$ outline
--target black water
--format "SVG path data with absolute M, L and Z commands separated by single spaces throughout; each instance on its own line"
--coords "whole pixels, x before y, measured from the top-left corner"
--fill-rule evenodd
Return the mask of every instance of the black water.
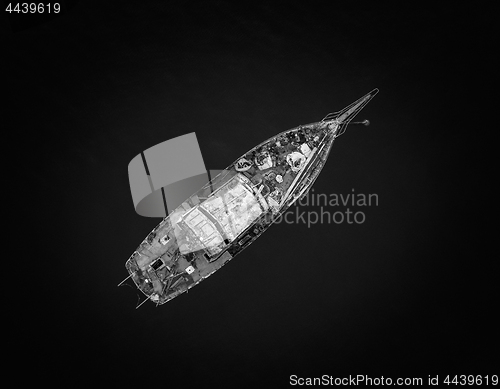
M 313 7 L 310 3 L 273 5 L 263 3 L 241 6 L 221 1 L 209 3 L 161 2 L 78 3 L 54 18 L 22 20 L 22 14 L 4 24 L 7 58 L 5 113 L 15 155 L 9 158 L 17 173 L 11 190 L 20 201 L 18 221 L 30 221 L 30 227 L 14 243 L 15 255 L 8 258 L 9 278 L 24 291 L 22 301 L 13 303 L 23 311 L 16 319 L 22 332 L 13 345 L 24 353 L 26 362 L 41 379 L 77 384 L 85 381 L 110 385 L 121 382 L 163 387 L 203 383 L 221 386 L 288 384 L 290 375 L 305 377 L 364 375 L 375 377 L 424 377 L 451 374 L 493 374 L 491 352 L 499 347 L 493 331 L 499 295 L 493 291 L 493 256 L 479 255 L 474 233 L 481 223 L 473 217 L 485 204 L 466 196 L 468 164 L 463 164 L 471 143 L 460 136 L 463 126 L 449 121 L 461 96 L 451 88 L 463 70 L 464 58 L 456 62 L 456 52 L 472 42 L 454 32 L 464 30 L 460 10 L 365 8 L 355 10 Z M 333 197 L 374 194 L 371 205 L 299 206 L 286 222 L 273 227 L 236 259 L 195 288 L 162 307 L 149 303 L 136 310 L 137 295 L 132 287 L 115 287 L 126 275 L 124 262 L 159 220 L 140 217 L 134 211 L 128 181 L 128 161 L 150 146 L 195 130 L 208 169 L 220 169 L 263 140 L 288 128 L 317 120 L 349 104 L 377 86 L 381 91 L 356 119 L 369 119 L 372 125 L 352 127 L 335 142 L 327 165 L 314 186 L 314 193 Z M 307 226 L 307 216 L 323 212 L 364 216 L 363 223 L 327 222 Z

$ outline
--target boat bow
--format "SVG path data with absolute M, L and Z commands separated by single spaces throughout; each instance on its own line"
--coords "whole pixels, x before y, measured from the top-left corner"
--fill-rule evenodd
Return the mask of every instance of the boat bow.
M 330 113 L 322 119 L 322 122 L 329 123 L 327 124 L 331 131 L 336 131 L 336 137 L 342 135 L 345 131 L 347 126 L 352 120 L 370 101 L 380 90 L 376 88 L 338 112 Z

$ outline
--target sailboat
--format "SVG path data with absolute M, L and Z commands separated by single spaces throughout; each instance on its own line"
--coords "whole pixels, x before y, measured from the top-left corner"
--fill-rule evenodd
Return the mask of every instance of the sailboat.
M 261 236 L 289 207 L 308 193 L 325 164 L 335 139 L 344 133 L 349 124 L 369 124 L 368 120 L 352 123 L 353 119 L 379 91 L 375 89 L 338 112 L 330 113 L 320 121 L 295 127 L 280 133 L 266 140 L 242 155 L 195 193 L 170 212 L 146 237 L 125 263 L 129 275 L 120 285 L 127 279 L 131 279 L 146 298 L 143 302 L 150 301 L 158 306 L 171 300 L 192 288 L 221 268 Z

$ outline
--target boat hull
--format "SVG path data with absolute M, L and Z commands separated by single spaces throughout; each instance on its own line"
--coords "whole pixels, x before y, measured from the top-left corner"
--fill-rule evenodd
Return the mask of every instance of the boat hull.
M 307 194 L 323 167 L 335 138 L 335 133 L 323 121 L 293 128 L 268 139 L 246 153 L 229 166 L 160 222 L 139 246 L 125 264 L 137 287 L 154 302 L 162 304 L 187 291 L 208 277 L 238 255 L 259 237 L 296 201 Z

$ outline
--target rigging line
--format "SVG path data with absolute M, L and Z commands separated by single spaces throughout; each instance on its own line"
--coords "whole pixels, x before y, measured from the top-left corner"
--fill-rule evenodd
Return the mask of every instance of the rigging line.
M 131 277 L 137 273 L 135 272 L 133 273 L 132 273 L 116 286 L 120 287 L 118 286 L 120 286 L 127 280 Z
M 138 306 L 135 308 L 137 309 L 141 306 L 147 301 L 150 299 L 150 296 L 146 296 L 148 297 Z

